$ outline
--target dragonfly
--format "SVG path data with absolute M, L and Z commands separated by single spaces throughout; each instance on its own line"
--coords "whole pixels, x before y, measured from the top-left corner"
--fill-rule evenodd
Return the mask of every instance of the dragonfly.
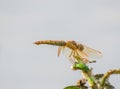
M 72 63 L 79 62 L 77 61 L 81 60 L 85 63 L 89 63 L 93 62 L 89 60 L 92 59 L 101 58 L 102 57 L 102 53 L 99 51 L 91 48 L 83 44 L 79 43 L 75 42 L 77 41 L 72 40 L 68 41 L 56 40 L 43 40 L 41 41 L 37 41 L 33 43 L 37 45 L 45 44 L 50 45 L 59 46 L 58 49 L 58 56 L 60 56 L 61 52 L 65 54 L 66 57 L 67 55 L 67 57 L 70 61 Z M 78 57 L 80 58 L 75 58 Z

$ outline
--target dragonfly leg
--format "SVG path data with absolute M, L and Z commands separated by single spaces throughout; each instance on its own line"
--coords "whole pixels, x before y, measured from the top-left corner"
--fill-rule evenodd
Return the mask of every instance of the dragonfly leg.
M 81 60 L 85 63 L 90 63 L 90 61 L 86 58 L 81 57 L 77 51 L 77 49 L 75 53 L 76 53 L 76 56 L 80 57 Z M 78 61 L 79 61 L 79 60 L 78 59 Z
M 69 59 L 72 64 L 74 64 L 76 61 L 74 57 L 75 53 L 75 51 L 72 51 L 69 56 Z

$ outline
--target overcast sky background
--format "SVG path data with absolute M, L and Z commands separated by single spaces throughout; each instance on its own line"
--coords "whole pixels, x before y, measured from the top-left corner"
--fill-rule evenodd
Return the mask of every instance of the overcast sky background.
M 94 67 L 94 74 L 99 73 L 103 73 L 111 69 L 120 68 L 120 0 L 0 0 L 0 89 L 62 89 L 66 86 L 75 84 L 78 80 L 82 77 L 80 71 L 72 71 L 70 68 L 71 64 L 67 58 L 62 55 L 59 59 L 57 56 L 57 47 L 52 46 L 40 45 L 42 46 L 37 46 L 32 43 L 38 40 L 50 40 L 48 39 L 55 40 L 75 40 L 79 42 L 87 45 L 93 48 L 100 50 L 103 54 L 102 59 L 97 60 L 97 63 L 89 66 Z M 120 75 L 113 75 L 110 79 L 111 83 L 117 88 L 115 89 L 120 89 Z

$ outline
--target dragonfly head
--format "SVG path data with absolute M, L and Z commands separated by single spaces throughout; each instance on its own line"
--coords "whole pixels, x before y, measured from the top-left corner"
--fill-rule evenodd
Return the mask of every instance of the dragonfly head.
M 85 50 L 84 49 L 84 46 L 81 44 L 77 44 L 78 49 L 81 51 Z

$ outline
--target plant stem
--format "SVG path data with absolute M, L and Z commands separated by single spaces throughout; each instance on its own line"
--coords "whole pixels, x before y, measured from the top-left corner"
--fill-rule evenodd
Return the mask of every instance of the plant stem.
M 115 70 L 111 70 L 105 73 L 101 80 L 100 87 L 100 89 L 103 89 L 105 85 L 105 83 L 108 79 L 110 76 L 110 75 L 115 74 L 120 74 L 120 69 L 113 69 Z M 113 89 L 112 87 L 111 89 Z

